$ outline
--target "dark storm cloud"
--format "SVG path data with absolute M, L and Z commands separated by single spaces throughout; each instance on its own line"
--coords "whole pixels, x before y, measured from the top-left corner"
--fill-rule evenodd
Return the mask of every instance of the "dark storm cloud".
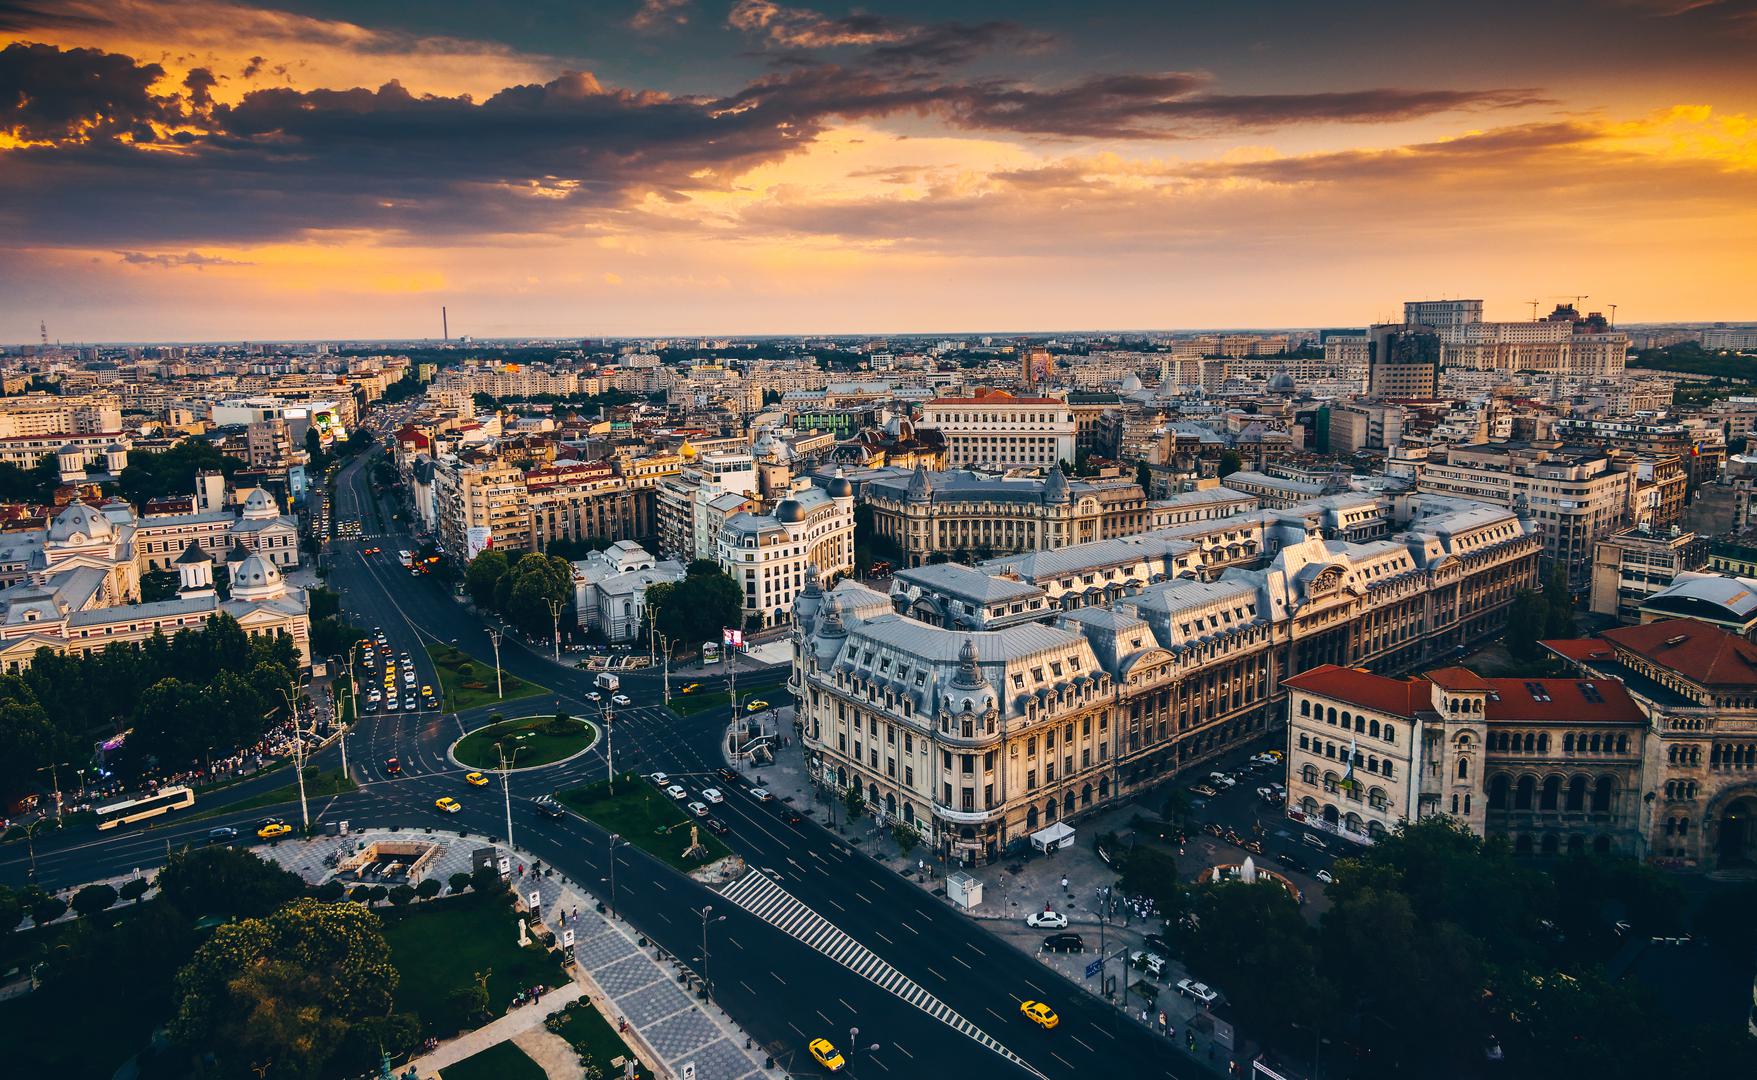
M 971 24 L 950 21 L 922 24 L 857 11 L 841 17 L 831 17 L 808 9 L 788 7 L 765 0 L 740 0 L 729 12 L 727 26 L 757 36 L 766 45 L 785 50 L 774 58 L 778 64 L 797 65 L 803 51 L 850 47 L 866 47 L 859 64 L 880 67 L 950 66 L 965 63 L 985 53 L 1005 49 L 1016 52 L 1037 52 L 1051 46 L 1055 36 L 1003 20 Z
M 53 27 L 67 28 L 93 25 L 93 21 L 82 15 L 57 11 L 51 5 L 25 2 L 18 0 L 0 0 L 0 32 L 16 32 Z
M 416 240 L 590 231 L 633 219 L 647 196 L 674 202 L 798 150 L 836 120 L 918 115 L 966 129 L 1046 137 L 1159 139 L 1302 122 L 1354 122 L 1415 117 L 1447 110 L 1501 108 L 1533 101 L 1528 91 L 1383 90 L 1250 96 L 1209 94 L 1206 76 L 1180 72 L 1102 76 L 1047 90 L 1011 81 L 954 81 L 932 72 L 820 65 L 768 76 L 723 99 L 605 88 L 591 74 L 567 73 L 546 83 L 511 86 L 487 97 L 415 95 L 395 81 L 372 89 L 259 89 L 230 105 L 213 101 L 214 73 L 201 67 L 188 73 L 182 94 L 158 97 L 149 90 L 162 69 L 99 50 L 15 45 L 0 52 L 1 130 L 35 145 L 0 153 L 0 226 L 21 242 L 140 247 L 281 239 L 318 229 L 375 230 Z M 918 46 L 926 39 L 899 34 L 895 44 Z
M 179 254 L 169 253 L 147 253 L 135 251 L 117 251 L 120 262 L 130 265 L 160 268 L 223 266 L 247 266 L 253 263 L 223 257 L 207 255 L 192 251 Z
M 1005 81 L 946 82 L 920 76 L 893 78 L 877 72 L 820 65 L 759 80 L 732 98 L 799 116 L 830 114 L 860 118 L 905 111 L 937 116 L 965 129 L 1075 138 L 1165 139 L 1231 130 L 1260 130 L 1294 123 L 1327 122 L 1359 123 L 1409 119 L 1447 111 L 1514 108 L 1544 102 L 1534 91 L 1521 89 L 1455 90 L 1370 89 L 1361 91 L 1262 95 L 1216 95 L 1204 93 L 1209 77 L 1187 72 L 1095 76 L 1063 87 L 1046 89 Z
M 139 138 L 151 138 L 151 123 L 165 119 L 170 103 L 150 92 L 150 86 L 165 73 L 158 64 L 138 64 L 131 58 L 94 49 L 63 50 L 49 45 L 15 43 L 0 51 L 0 131 L 25 142 L 58 142 L 81 139 L 100 139 L 126 134 Z

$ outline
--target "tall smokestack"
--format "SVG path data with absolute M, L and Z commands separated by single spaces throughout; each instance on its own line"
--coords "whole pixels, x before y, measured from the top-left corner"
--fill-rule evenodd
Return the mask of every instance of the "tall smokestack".
M 447 308 L 442 304 L 442 334 L 445 341 L 449 342 L 449 332 L 447 314 Z

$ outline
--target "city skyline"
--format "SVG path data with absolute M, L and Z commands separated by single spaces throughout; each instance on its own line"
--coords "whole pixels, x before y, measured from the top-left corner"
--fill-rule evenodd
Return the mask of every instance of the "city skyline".
M 845 335 L 1174 328 L 1357 326 L 1393 317 L 1408 296 L 1480 295 L 1494 318 L 1517 318 L 1578 292 L 1625 324 L 1750 320 L 1757 213 L 1747 195 L 1757 168 L 1757 75 L 1746 61 L 1757 27 L 1747 4 L 1629 0 L 1417 11 L 1374 5 L 1343 13 L 1276 4 L 1250 16 L 1114 1 L 1071 15 L 1052 5 L 786 5 L 763 0 L 648 0 L 595 6 L 426 4 L 417 12 L 313 0 L 282 3 L 0 3 L 0 96 L 14 99 L 0 126 L 0 223 L 6 230 L 0 341 L 35 342 L 41 321 L 59 341 L 404 340 L 438 336 L 438 307 L 449 306 L 453 338 Z

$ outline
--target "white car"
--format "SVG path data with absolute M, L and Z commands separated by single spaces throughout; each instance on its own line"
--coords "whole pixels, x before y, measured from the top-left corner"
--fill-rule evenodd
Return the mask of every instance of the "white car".
M 766 802 L 772 799 L 771 793 L 765 788 L 753 788 L 750 793 L 758 802 Z
M 1062 929 L 1068 926 L 1069 921 L 1066 915 L 1052 910 L 1033 913 L 1026 918 L 1027 926 L 1035 928 Z
M 665 790 L 667 795 L 675 800 L 681 801 L 687 799 L 689 793 L 682 786 L 676 785 L 670 785 Z
M 603 701 L 603 695 L 596 691 L 591 691 L 586 694 L 587 700 L 597 703 Z
M 1236 782 L 1235 778 L 1223 772 L 1216 771 L 1209 773 L 1208 780 L 1209 784 L 1227 788 L 1235 786 Z
M 1163 975 L 1165 968 L 1165 959 L 1156 953 L 1144 950 L 1136 950 L 1131 953 L 1129 958 L 1132 965 L 1156 978 Z
M 709 812 L 708 807 L 704 804 L 698 801 L 693 801 L 688 804 L 688 809 L 693 816 L 700 818 L 705 818 Z
M 1220 998 L 1220 993 L 1203 983 L 1184 978 L 1175 985 L 1179 993 L 1197 1000 L 1206 1005 L 1211 1004 Z
M 626 707 L 632 704 L 631 699 L 625 695 L 621 694 L 614 694 L 611 699 L 614 704 L 620 707 Z
M 669 785 L 670 779 L 667 773 L 661 772 L 655 772 L 650 774 L 649 778 L 655 785 L 663 787 Z
M 712 787 L 704 789 L 701 794 L 703 799 L 707 802 L 713 804 L 719 804 L 724 801 L 724 797 L 722 793 L 719 789 Z
M 1334 877 L 1328 869 L 1318 869 L 1314 875 L 1315 878 L 1326 885 L 1334 883 Z

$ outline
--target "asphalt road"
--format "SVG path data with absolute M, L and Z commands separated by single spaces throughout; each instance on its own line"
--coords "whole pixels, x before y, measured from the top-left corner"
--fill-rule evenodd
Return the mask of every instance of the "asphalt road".
M 730 829 L 724 840 L 753 866 L 769 869 L 788 891 L 1048 1077 L 1099 1076 L 1178 1077 L 1205 1075 L 1152 1035 L 891 870 L 839 841 L 810 819 L 793 826 L 743 788 L 708 778 L 724 761 L 719 749 L 728 717 L 717 713 L 680 719 L 661 706 L 657 675 L 625 675 L 622 690 L 635 701 L 612 722 L 617 769 L 664 770 L 697 792 L 712 783 L 728 794 L 715 813 Z M 616 905 L 638 930 L 700 972 L 703 904 L 713 904 L 707 970 L 718 1004 L 798 1075 L 814 1074 L 803 1044 L 821 1034 L 848 1052 L 850 1027 L 879 1049 L 852 1054 L 845 1076 L 875 1077 L 927 1067 L 954 1075 L 1024 1075 L 1007 1060 L 625 843 L 617 848 Z M 506 834 L 506 810 L 499 786 L 470 788 L 445 750 L 491 709 L 457 715 L 428 712 L 367 713 L 348 740 L 348 757 L 361 791 L 312 804 L 313 818 L 409 827 L 464 828 L 495 837 Z M 488 626 L 431 577 L 413 577 L 397 563 L 396 550 L 416 546 L 408 536 L 377 531 L 391 522 L 390 507 L 374 505 L 366 460 L 341 470 L 334 515 L 362 519 L 362 539 L 331 543 L 329 585 L 342 594 L 344 609 L 359 626 L 383 628 L 391 652 L 410 654 L 421 684 L 440 685 L 424 648 L 450 642 L 491 666 Z M 572 762 L 512 775 L 512 831 L 516 845 L 606 895 L 608 836 L 577 816 L 551 822 L 520 806 L 521 799 L 605 775 L 604 741 Z M 70 884 L 157 865 L 177 845 L 203 841 L 209 828 L 229 824 L 249 834 L 261 809 L 104 836 L 69 837 L 38 846 L 37 873 L 44 884 Z M 593 716 L 590 673 L 562 667 L 508 635 L 500 649 L 504 668 L 555 693 L 507 703 L 508 716 L 554 711 Z M 1058 1029 L 1044 1033 L 1017 1013 L 1019 1000 L 1047 1000 L 1062 1016 Z M 0 855 L 0 880 L 25 880 L 24 851 Z M 442 815 L 432 805 L 443 794 L 464 804 L 459 815 Z M 245 787 L 197 805 L 204 810 L 249 795 Z M 395 755 L 403 775 L 387 776 L 383 763 Z M 287 771 L 262 783 L 290 782 Z

